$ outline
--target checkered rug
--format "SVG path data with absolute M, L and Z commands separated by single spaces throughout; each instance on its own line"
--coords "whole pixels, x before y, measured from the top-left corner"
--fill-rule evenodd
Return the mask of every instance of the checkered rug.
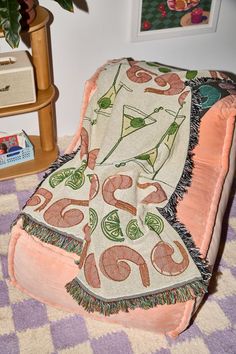
M 8 283 L 7 257 L 9 237 L 9 227 L 41 179 L 43 174 L 38 174 L 6 181 L 0 183 L 0 354 L 67 354 L 71 353 L 80 354 L 197 354 L 236 354 L 236 197 L 232 191 L 231 198 L 223 229 L 221 247 L 218 259 L 217 275 L 212 281 L 208 298 L 201 308 L 189 329 L 174 340 L 163 336 L 140 330 L 125 328 L 121 326 L 104 323 L 61 311 L 43 304 L 23 294 Z M 62 152 L 67 145 L 71 138 L 66 137 L 58 141 Z

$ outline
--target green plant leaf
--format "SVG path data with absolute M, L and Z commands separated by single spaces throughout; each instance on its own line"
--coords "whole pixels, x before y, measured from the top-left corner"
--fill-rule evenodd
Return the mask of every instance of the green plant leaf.
M 74 11 L 73 4 L 72 0 L 53 0 L 55 1 L 64 9 L 68 11 L 72 12 Z
M 2 27 L 4 34 L 6 40 L 11 47 L 14 48 L 18 47 L 20 39 L 20 34 L 21 27 L 20 23 L 21 17 L 20 10 L 20 6 L 17 0 L 0 0 L 0 27 Z

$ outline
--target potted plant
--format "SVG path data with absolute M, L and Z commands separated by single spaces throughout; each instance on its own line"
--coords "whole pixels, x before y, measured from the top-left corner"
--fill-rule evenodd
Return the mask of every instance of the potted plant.
M 18 47 L 20 40 L 20 31 L 26 27 L 34 18 L 36 13 L 35 8 L 37 4 L 36 0 L 0 0 L 0 28 L 3 32 L 6 40 L 11 47 L 14 48 Z M 73 3 L 74 0 L 52 0 L 57 2 L 63 9 L 73 12 L 74 8 Z

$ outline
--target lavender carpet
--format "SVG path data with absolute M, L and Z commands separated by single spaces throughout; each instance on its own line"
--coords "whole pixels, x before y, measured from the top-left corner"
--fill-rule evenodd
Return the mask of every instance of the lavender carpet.
M 223 227 L 222 240 L 217 263 L 216 275 L 212 280 L 208 299 L 201 307 L 191 326 L 178 338 L 174 340 L 163 336 L 140 330 L 130 329 L 117 325 L 106 324 L 61 311 L 43 304 L 27 296 L 9 284 L 7 265 L 7 257 L 10 225 L 41 179 L 43 174 L 38 174 L 6 181 L 0 183 L 0 354 L 67 354 L 71 353 L 80 354 L 206 354 L 236 354 L 236 196 L 233 187 Z M 59 144 L 62 152 L 72 138 L 68 137 L 60 140 Z

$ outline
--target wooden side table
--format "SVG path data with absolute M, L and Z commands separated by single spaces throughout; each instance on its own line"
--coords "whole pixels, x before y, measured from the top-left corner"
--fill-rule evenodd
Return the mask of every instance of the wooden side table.
M 55 94 L 55 89 L 52 83 L 47 34 L 47 24 L 49 20 L 49 12 L 44 8 L 38 5 L 37 10 L 37 15 L 27 32 L 30 38 L 32 57 L 36 78 L 36 83 L 37 99 L 35 103 L 21 105 L 10 107 L 0 108 L 0 118 L 3 117 L 23 114 L 37 111 L 38 113 L 39 136 L 28 136 L 34 146 L 35 159 L 30 161 L 21 163 L 10 167 L 4 168 L 0 170 L 0 181 L 25 175 L 33 174 L 47 169 L 53 161 L 57 158 L 58 150 L 56 143 L 56 136 L 55 117 L 53 105 Z M 3 33 L 0 29 L 0 37 L 4 37 Z

